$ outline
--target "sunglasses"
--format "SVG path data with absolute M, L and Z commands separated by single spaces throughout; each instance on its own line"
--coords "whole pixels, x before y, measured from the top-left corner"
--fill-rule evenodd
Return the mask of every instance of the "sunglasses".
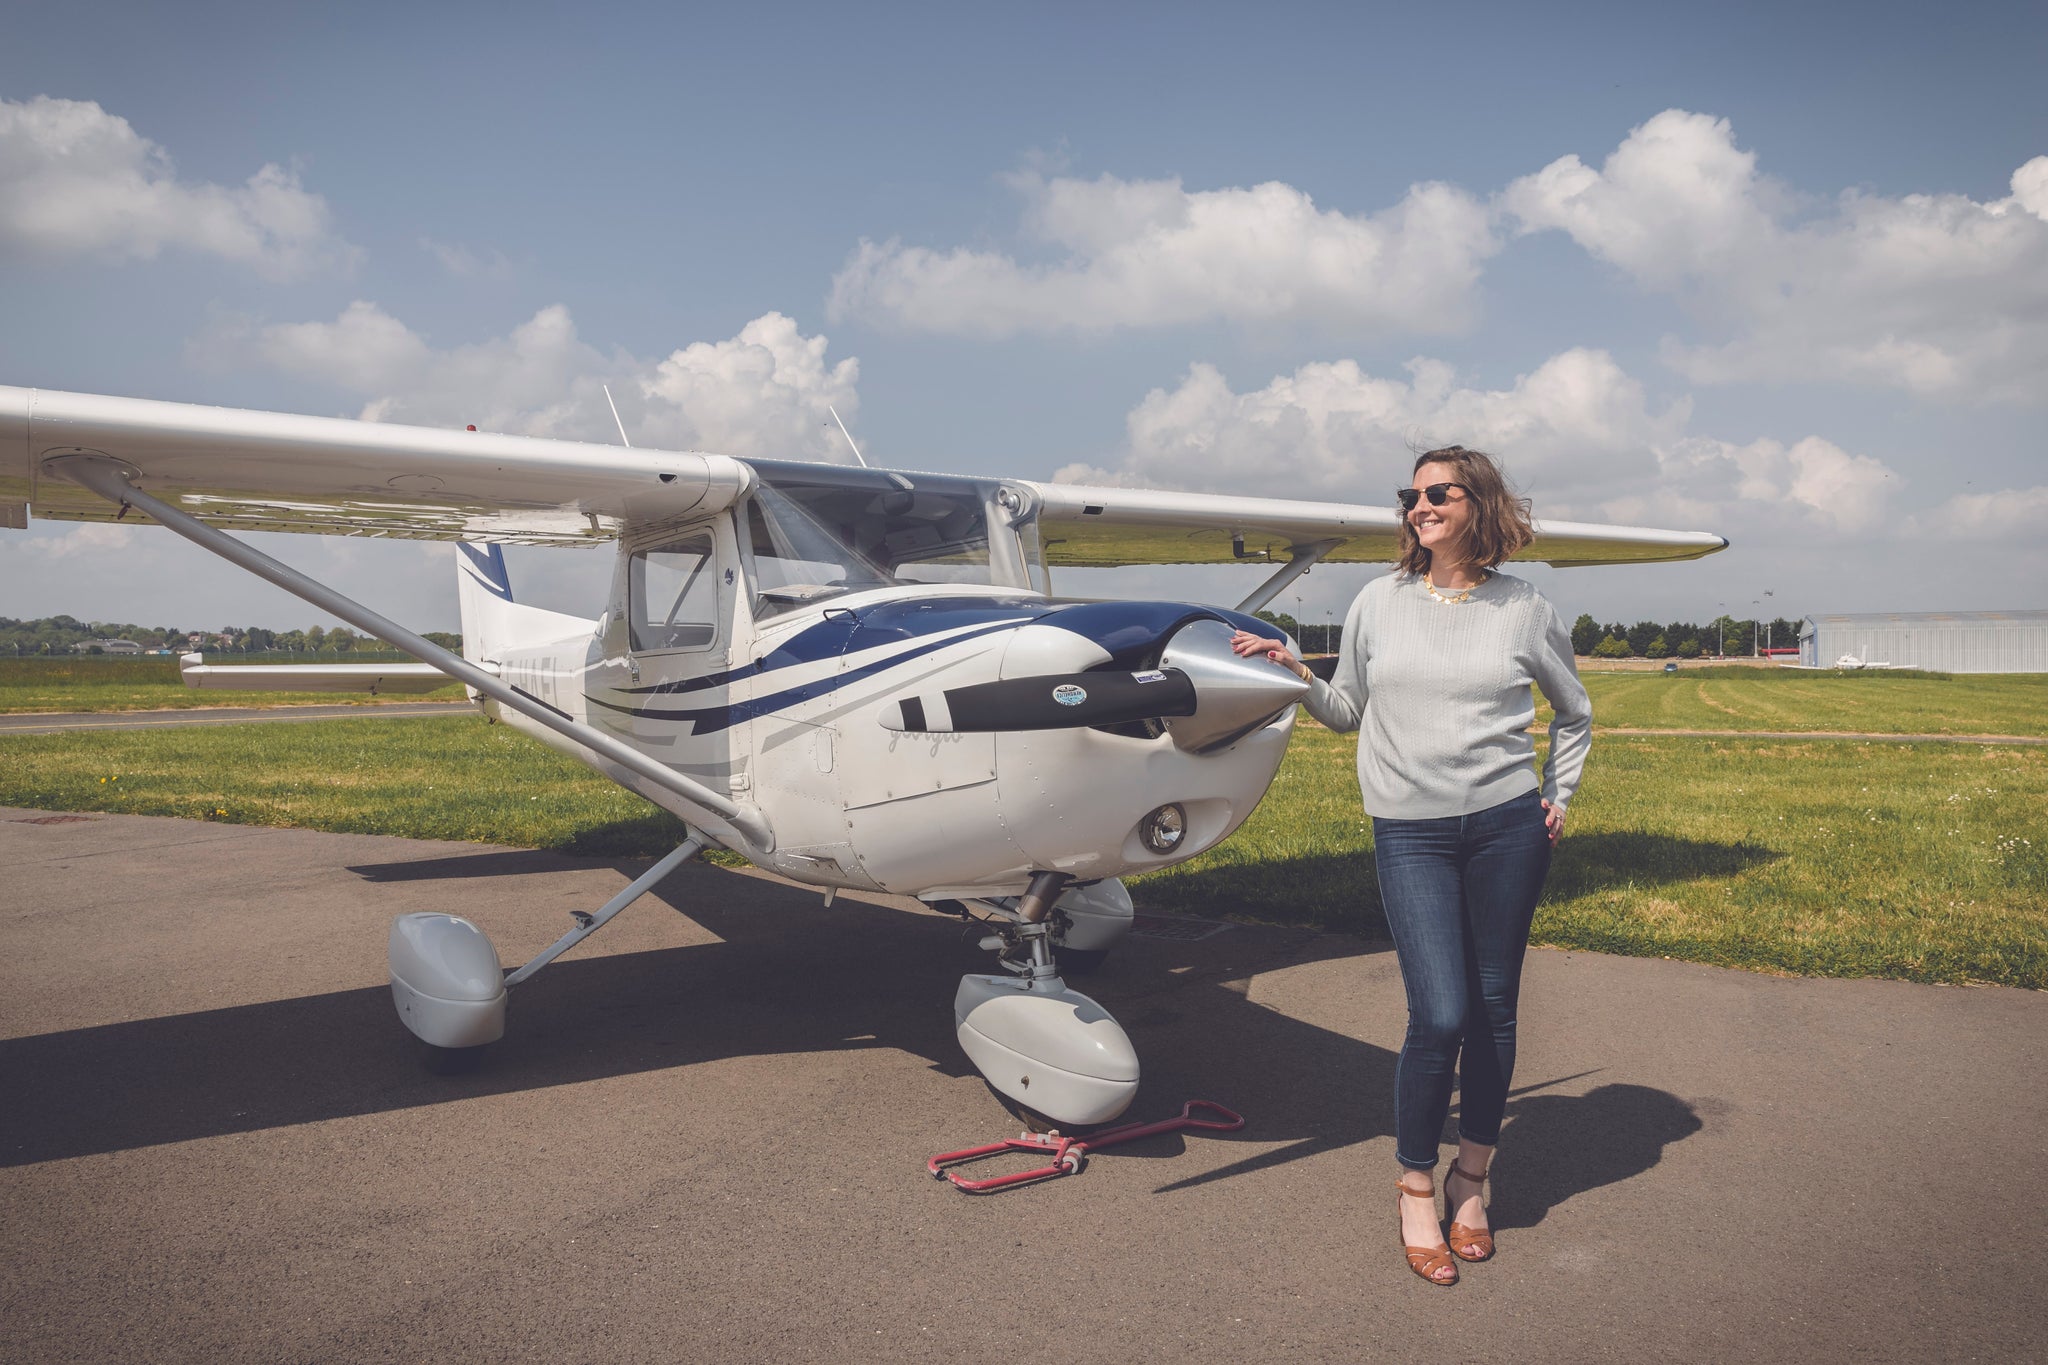
M 1397 489 L 1396 496 L 1403 511 L 1412 511 L 1425 494 L 1432 506 L 1441 507 L 1449 500 L 1448 489 L 1458 488 L 1469 494 L 1471 489 L 1461 483 L 1439 482 L 1418 490 L 1412 487 Z

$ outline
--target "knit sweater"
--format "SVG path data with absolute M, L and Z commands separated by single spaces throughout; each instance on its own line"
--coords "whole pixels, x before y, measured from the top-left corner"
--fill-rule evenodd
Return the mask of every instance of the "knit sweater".
M 1577 787 L 1590 744 L 1591 706 L 1576 671 L 1568 630 L 1546 599 L 1528 582 L 1498 572 L 1472 590 L 1470 601 L 1453 605 L 1434 599 L 1423 576 L 1396 572 L 1369 582 L 1348 611 L 1337 666 L 1331 681 L 1315 680 L 1303 703 L 1313 717 L 1336 731 L 1362 730 L 1356 765 L 1366 813 L 1381 818 L 1424 819 L 1473 814 L 1538 788 L 1555 807 L 1566 807 Z M 1540 782 L 1533 765 L 1533 681 L 1554 707 L 1548 759 Z

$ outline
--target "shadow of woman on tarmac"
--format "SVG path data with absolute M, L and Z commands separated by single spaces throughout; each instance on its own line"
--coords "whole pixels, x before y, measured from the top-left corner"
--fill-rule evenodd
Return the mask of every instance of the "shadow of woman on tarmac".
M 1550 1210 L 1578 1194 L 1635 1177 L 1658 1165 L 1666 1146 L 1699 1132 L 1705 1124 L 1691 1104 L 1668 1092 L 1639 1084 L 1609 1083 L 1578 1096 L 1524 1093 L 1509 1102 L 1502 1152 L 1513 1175 L 1493 1191 L 1488 1213 L 1495 1228 L 1526 1228 L 1540 1223 Z

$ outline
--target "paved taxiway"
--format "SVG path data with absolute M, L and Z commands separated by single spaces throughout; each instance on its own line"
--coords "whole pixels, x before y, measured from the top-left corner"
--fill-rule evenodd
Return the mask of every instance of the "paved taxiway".
M 1395 963 L 1383 945 L 1301 931 L 1238 928 L 1197 943 L 1132 941 L 1088 985 L 1132 1032 L 1148 1070 L 1138 1116 L 1211 1097 L 1250 1117 L 1240 1135 L 1157 1139 L 1104 1153 L 1078 1178 L 976 1199 L 924 1175 L 925 1156 L 1012 1131 L 956 1049 L 948 1012 L 956 975 L 987 968 L 953 923 L 898 902 L 819 898 L 764 878 L 696 864 L 514 996 L 510 1037 L 477 1075 L 426 1076 L 390 1010 L 382 954 L 391 916 L 424 908 L 473 914 L 516 962 L 615 891 L 637 867 L 487 847 L 103 816 L 46 824 L 47 812 L 0 812 L 0 1357 L 9 1360 L 1109 1361 L 1206 1360 L 2023 1360 L 2037 1357 L 2047 1316 L 2041 1225 L 2048 994 L 1879 982 L 1787 980 L 1683 964 L 1539 951 L 1529 961 L 1522 1053 L 1494 1208 L 1503 1254 L 1446 1291 L 1412 1277 L 1394 1244 L 1389 1086 L 1404 1015 Z
M 87 730 L 131 730 L 178 726 L 291 722 L 353 718 L 475 714 L 474 705 L 464 702 L 389 703 L 342 705 L 320 705 L 255 708 L 217 707 L 122 712 L 66 713 L 17 713 L 0 715 L 0 734 L 43 734 Z

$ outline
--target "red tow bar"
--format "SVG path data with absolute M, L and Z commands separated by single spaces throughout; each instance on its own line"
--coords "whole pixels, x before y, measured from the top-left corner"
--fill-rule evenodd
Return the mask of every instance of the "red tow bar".
M 927 1164 L 930 1173 L 969 1193 L 985 1193 L 1080 1172 L 1088 1154 L 1096 1150 L 1164 1133 L 1187 1130 L 1226 1132 L 1242 1129 L 1245 1118 L 1213 1101 L 1189 1101 L 1178 1116 L 1148 1123 L 1130 1124 L 1098 1132 L 1084 1139 L 1065 1136 L 1055 1131 L 1044 1134 L 1022 1133 L 1019 1137 L 931 1157 Z M 1049 1155 L 1049 1163 L 1043 1167 L 981 1180 L 968 1179 L 948 1167 L 970 1163 L 1013 1150 Z M 1217 1118 L 1196 1118 L 1196 1110 L 1212 1112 Z

